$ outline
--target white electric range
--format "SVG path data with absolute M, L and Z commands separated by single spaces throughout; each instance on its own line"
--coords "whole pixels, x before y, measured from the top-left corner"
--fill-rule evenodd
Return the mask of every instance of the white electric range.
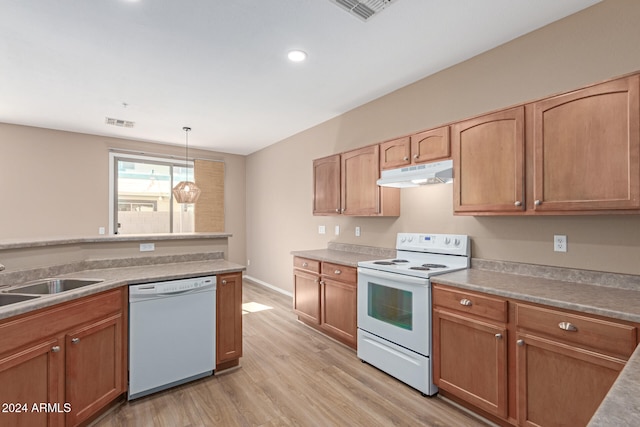
M 437 275 L 468 268 L 470 264 L 470 244 L 468 235 L 458 235 L 423 233 L 398 233 L 396 241 L 396 257 L 389 259 L 358 262 L 358 358 L 384 371 L 427 395 L 434 395 L 438 390 L 432 380 L 431 348 L 431 287 L 430 278 Z

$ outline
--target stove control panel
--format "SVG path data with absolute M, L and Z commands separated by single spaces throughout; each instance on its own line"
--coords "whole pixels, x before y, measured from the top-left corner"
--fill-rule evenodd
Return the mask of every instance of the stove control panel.
M 466 235 L 440 234 L 418 233 L 397 233 L 396 249 L 401 250 L 458 255 L 470 256 L 470 248 L 469 237 Z

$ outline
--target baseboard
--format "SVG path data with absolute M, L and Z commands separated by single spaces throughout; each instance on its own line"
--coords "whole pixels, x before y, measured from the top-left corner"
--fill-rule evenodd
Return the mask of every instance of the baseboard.
M 251 282 L 268 288 L 285 295 L 291 298 L 293 298 L 293 294 L 280 288 L 263 281 L 262 281 L 251 276 L 245 275 L 244 274 L 243 279 Z

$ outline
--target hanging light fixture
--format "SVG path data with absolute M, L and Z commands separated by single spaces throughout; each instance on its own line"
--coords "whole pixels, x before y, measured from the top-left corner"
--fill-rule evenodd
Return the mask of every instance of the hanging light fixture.
M 173 189 L 172 192 L 177 203 L 186 204 L 195 203 L 199 198 L 201 191 L 195 182 L 188 180 L 189 169 L 188 164 L 188 133 L 192 129 L 188 127 L 182 127 L 186 134 L 186 147 L 185 164 L 187 179 L 178 183 Z

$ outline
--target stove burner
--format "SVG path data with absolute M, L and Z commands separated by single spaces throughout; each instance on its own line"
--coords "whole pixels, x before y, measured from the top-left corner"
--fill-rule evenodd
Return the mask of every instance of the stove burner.
M 421 266 L 428 268 L 445 268 L 448 266 L 441 264 L 433 264 L 427 263 L 429 264 L 424 264 Z
M 425 265 L 422 266 L 417 266 L 409 267 L 409 269 L 414 270 L 427 271 L 431 269 Z
M 395 263 L 394 262 L 386 261 L 375 261 L 374 264 L 381 265 L 395 265 Z
M 410 261 L 403 259 L 402 259 L 394 259 L 390 262 L 397 263 L 406 263 Z

